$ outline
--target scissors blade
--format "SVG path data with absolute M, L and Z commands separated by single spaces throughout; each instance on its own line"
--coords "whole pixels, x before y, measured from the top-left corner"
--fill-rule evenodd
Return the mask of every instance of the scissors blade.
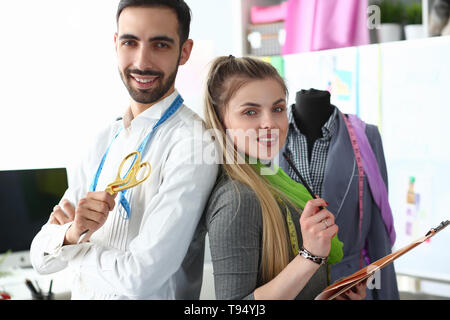
M 87 229 L 87 230 L 80 234 L 79 240 L 78 240 L 77 244 L 79 244 L 83 242 L 89 231 L 89 229 Z

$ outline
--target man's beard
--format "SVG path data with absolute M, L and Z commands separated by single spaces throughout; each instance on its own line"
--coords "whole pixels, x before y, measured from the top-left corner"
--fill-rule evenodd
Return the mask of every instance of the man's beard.
M 147 70 L 143 71 L 136 69 L 129 69 L 125 70 L 125 74 L 119 69 L 120 76 L 124 84 L 133 100 L 139 103 L 144 104 L 150 104 L 154 103 L 158 101 L 167 93 L 174 83 L 175 81 L 178 70 L 178 64 L 174 71 L 168 77 L 164 82 L 164 73 L 152 70 Z M 134 74 L 144 76 L 156 76 L 159 78 L 155 80 L 154 87 L 148 90 L 141 90 L 132 88 L 131 83 L 131 74 Z

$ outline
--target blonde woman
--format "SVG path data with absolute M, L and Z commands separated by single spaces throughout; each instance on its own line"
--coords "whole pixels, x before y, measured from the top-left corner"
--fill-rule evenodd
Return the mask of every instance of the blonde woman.
M 221 173 L 206 208 L 205 221 L 208 232 L 214 272 L 216 299 L 314 299 L 327 285 L 327 264 L 334 264 L 342 259 L 342 244 L 337 238 L 338 227 L 334 223 L 334 216 L 327 210 L 322 208 L 328 205 L 324 199 L 313 199 L 303 186 L 290 179 L 281 169 L 274 165 L 269 168 L 265 165 L 277 156 L 286 138 L 288 123 L 286 102 L 287 90 L 283 80 L 271 65 L 257 59 L 228 56 L 214 59 L 208 78 L 205 102 L 205 118 L 208 128 L 215 131 L 216 142 L 222 157 Z M 366 289 L 364 284 L 355 292 L 350 291 L 342 295 L 340 299 L 364 299 Z

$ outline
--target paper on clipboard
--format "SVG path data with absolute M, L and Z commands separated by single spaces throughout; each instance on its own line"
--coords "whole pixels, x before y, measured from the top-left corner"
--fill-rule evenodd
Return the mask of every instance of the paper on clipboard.
M 445 228 L 450 224 L 449 219 L 448 221 L 443 222 L 436 228 L 431 229 L 424 237 L 422 237 L 401 249 L 397 250 L 397 251 L 382 258 L 351 275 L 344 278 L 324 289 L 314 300 L 332 300 L 343 293 L 360 283 L 372 276 L 377 271 L 388 265 L 401 256 L 427 240 Z

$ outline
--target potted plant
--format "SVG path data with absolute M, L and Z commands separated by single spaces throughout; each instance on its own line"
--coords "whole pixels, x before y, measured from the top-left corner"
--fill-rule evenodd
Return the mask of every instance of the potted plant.
M 425 34 L 424 27 L 422 23 L 422 7 L 421 3 L 411 3 L 405 7 L 405 35 L 407 40 L 424 38 Z
M 382 0 L 379 2 L 380 12 L 380 20 L 381 24 L 378 30 L 378 38 L 379 42 L 384 42 L 397 41 L 402 40 L 402 23 L 404 19 L 404 7 L 403 3 L 399 0 Z

